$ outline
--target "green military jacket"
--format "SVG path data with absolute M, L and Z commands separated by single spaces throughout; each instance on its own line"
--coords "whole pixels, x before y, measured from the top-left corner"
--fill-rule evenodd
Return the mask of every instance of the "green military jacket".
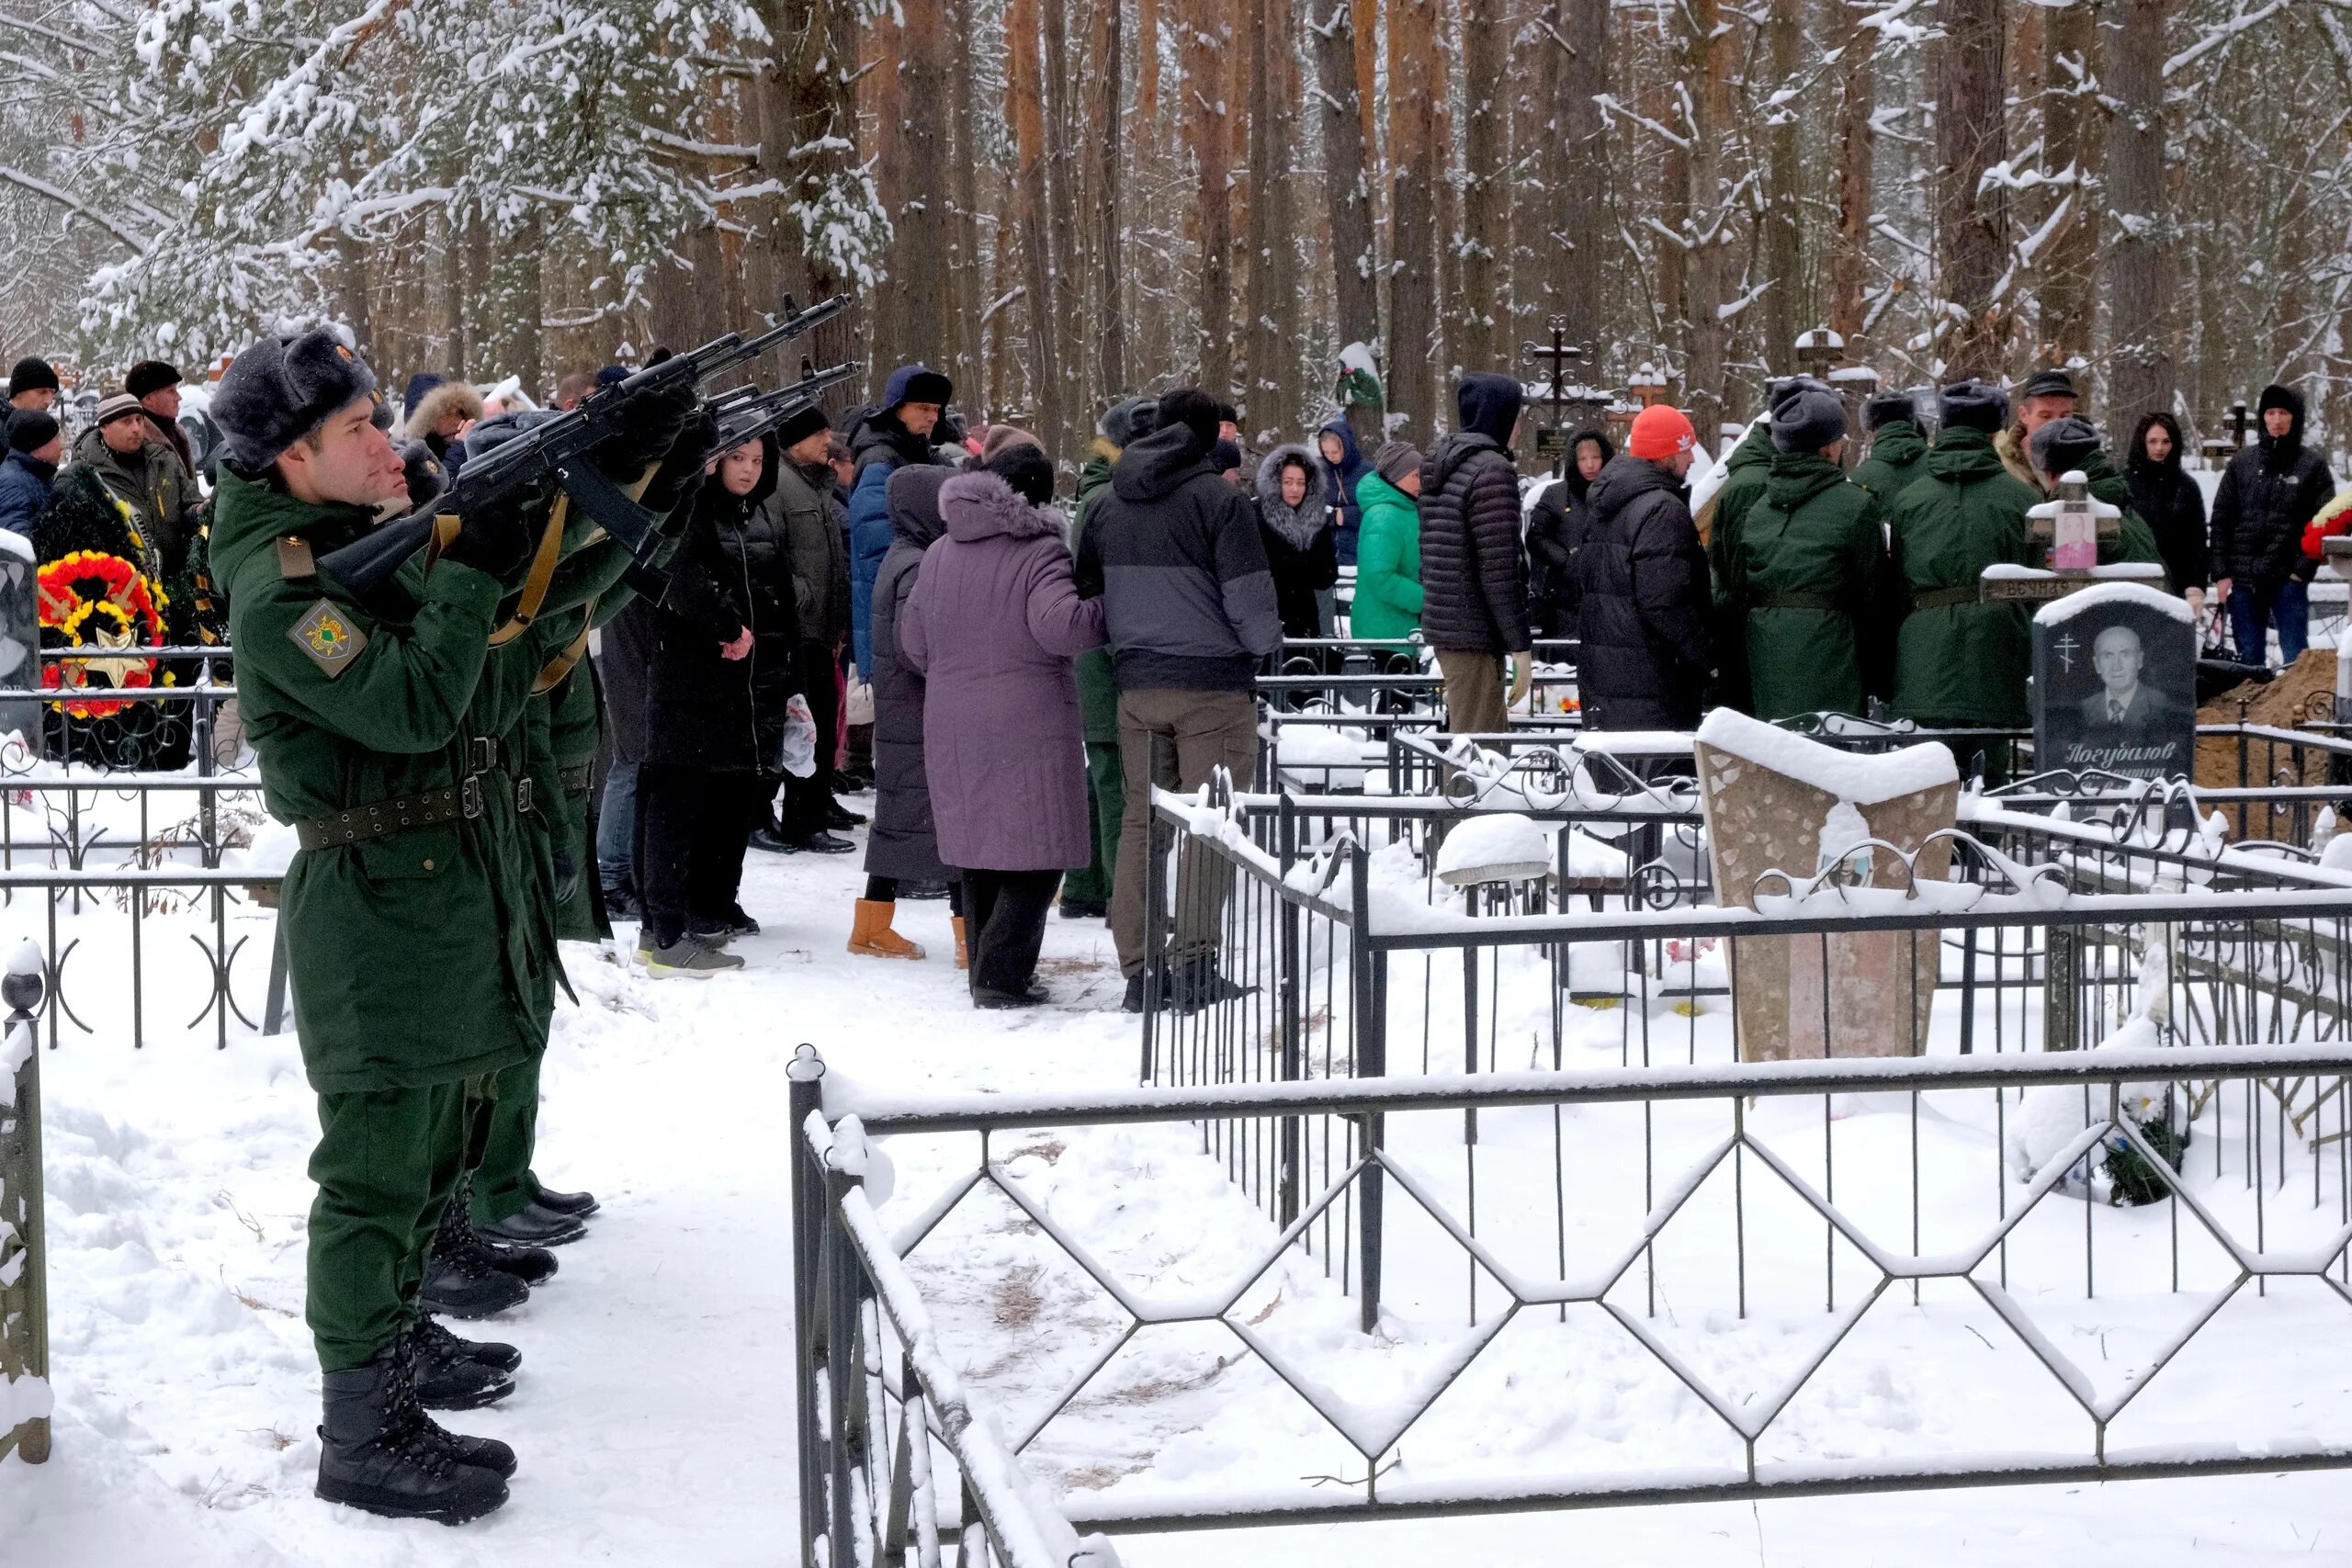
M 1896 651 L 1894 712 L 1928 726 L 2021 728 L 2031 721 L 2027 703 L 2030 606 L 2020 602 L 1985 603 L 1978 598 L 1983 570 L 1996 563 L 2030 565 L 2026 513 L 2044 497 L 2008 473 L 1986 434 L 1959 427 L 1943 431 L 1924 462 L 1924 472 L 1895 500 L 1890 518 L 1894 573 L 1905 603 Z
M 1853 469 L 1850 481 L 1872 495 L 1883 513 L 1890 509 L 1904 489 L 1924 471 L 1923 465 L 1929 447 L 1914 423 L 1898 419 L 1882 426 L 1872 436 L 1868 457 Z
M 1712 541 L 1714 530 L 1736 520 L 1762 495 L 1774 451 L 1768 421 L 1758 420 L 1724 460 L 1727 472 L 1724 481 L 1695 518 L 1702 541 Z
M 1079 655 L 1074 665 L 1083 724 L 1083 739 L 1090 744 L 1114 745 L 1118 743 L 1117 694 L 1113 658 L 1106 647 Z M 1093 453 L 1080 471 L 1077 491 L 1078 503 L 1070 544 L 1074 559 L 1082 533 L 1102 495 L 1108 492 L 1117 453 L 1099 440 Z
M 1878 503 L 1818 453 L 1774 453 L 1761 497 L 1734 521 L 1720 521 L 1710 547 L 1722 624 L 1736 630 L 1744 643 L 1747 711 L 1770 721 L 1818 711 L 1862 715 L 1867 694 L 1884 694 L 1877 677 L 1884 641 L 1876 633 L 1890 584 Z
M 611 584 L 628 562 L 616 547 L 601 546 L 567 559 L 537 622 L 500 649 L 487 646 L 504 591 L 498 580 L 453 561 L 409 561 L 376 609 L 367 608 L 285 540 L 322 555 L 369 530 L 376 518 L 364 509 L 305 503 L 222 468 L 209 546 L 216 586 L 227 593 L 243 715 L 272 816 L 291 823 L 453 788 L 479 802 L 474 814 L 348 845 L 297 852 L 285 881 L 281 910 L 298 1028 L 311 1085 L 323 1094 L 455 1082 L 514 1064 L 544 1045 L 560 967 L 556 955 L 546 837 L 522 819 L 537 804 L 519 787 L 528 773 L 520 726 L 537 672 L 580 629 L 585 601 Z

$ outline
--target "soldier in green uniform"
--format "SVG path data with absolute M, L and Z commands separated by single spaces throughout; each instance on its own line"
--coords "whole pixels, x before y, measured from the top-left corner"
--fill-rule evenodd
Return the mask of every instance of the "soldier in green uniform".
M 1883 513 L 1921 472 L 1929 446 L 1918 427 L 1916 411 L 1909 394 L 1889 393 L 1871 397 L 1864 406 L 1864 423 L 1871 436 L 1869 455 L 1850 474 L 1851 481 L 1871 494 Z
M 318 1495 L 379 1513 L 459 1522 L 500 1506 L 516 1461 L 506 1445 L 447 1433 L 422 1413 L 419 1365 L 429 1359 L 457 1383 L 479 1388 L 498 1367 L 417 1314 L 414 1303 L 432 1236 L 480 1132 L 492 1079 L 543 1049 L 559 972 L 544 863 L 515 731 L 537 670 L 577 632 L 588 600 L 617 581 L 628 558 L 613 545 L 582 551 L 562 566 L 537 622 L 493 653 L 491 637 L 550 498 L 540 495 L 473 507 L 437 559 L 413 558 L 366 604 L 316 562 L 374 526 L 379 505 L 405 494 L 401 463 L 374 417 L 375 378 L 329 331 L 254 344 L 225 373 L 211 411 L 227 438 L 209 547 L 216 589 L 226 593 L 244 719 L 272 815 L 295 826 L 302 844 L 285 878 L 281 907 L 299 1036 L 322 1122 L 310 1172 L 320 1189 L 310 1217 L 308 1317 L 325 1377 Z M 632 477 L 671 449 L 694 406 L 688 387 L 594 455 L 601 468 Z M 672 504 L 699 465 L 655 476 Z
M 2134 508 L 2129 482 L 2112 463 L 2098 428 L 2077 415 L 2067 415 L 2042 424 L 2027 442 L 2029 454 L 2045 489 L 2054 495 L 2061 479 L 2071 470 L 2083 473 L 2091 498 L 2117 508 L 2122 514 L 2118 536 L 2112 541 L 2101 539 L 2101 564 L 2120 561 L 2162 565 L 2162 558 L 2154 532 Z

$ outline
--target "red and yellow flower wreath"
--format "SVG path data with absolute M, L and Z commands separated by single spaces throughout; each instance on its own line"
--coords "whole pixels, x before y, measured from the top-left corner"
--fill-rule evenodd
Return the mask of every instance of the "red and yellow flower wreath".
M 164 639 L 163 608 L 168 601 L 161 589 L 119 555 L 85 550 L 74 552 L 40 568 L 38 576 L 41 626 L 57 635 L 59 646 L 130 649 L 140 644 L 159 645 Z M 90 689 L 95 676 L 116 689 L 150 687 L 155 683 L 155 660 L 125 654 L 121 657 L 44 663 L 41 681 L 45 689 Z M 131 705 L 120 701 L 67 702 L 64 711 L 77 718 L 104 717 Z M 175 684 L 175 677 L 165 672 L 164 684 Z

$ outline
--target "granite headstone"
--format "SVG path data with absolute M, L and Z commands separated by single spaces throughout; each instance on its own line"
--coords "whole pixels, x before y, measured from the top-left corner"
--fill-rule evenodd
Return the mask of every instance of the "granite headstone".
M 2187 602 L 2155 589 L 2134 583 L 2106 582 L 2052 602 L 2036 612 L 2032 629 L 2033 706 L 2037 766 L 2043 770 L 2101 771 L 2128 777 L 2158 780 L 2187 776 L 2192 772 L 2196 717 L 2196 629 Z

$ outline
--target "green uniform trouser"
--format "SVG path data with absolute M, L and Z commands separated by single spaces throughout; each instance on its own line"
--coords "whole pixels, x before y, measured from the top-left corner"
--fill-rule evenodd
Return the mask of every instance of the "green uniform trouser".
M 490 1077 L 494 1102 L 486 1108 L 484 1134 L 471 1188 L 470 1218 L 475 1224 L 492 1224 L 512 1215 L 537 1200 L 538 1186 L 530 1168 L 536 1145 L 536 1122 L 540 1102 L 540 1069 L 544 1053 L 538 1052 Z
M 1090 800 L 1091 862 L 1086 869 L 1065 875 L 1061 895 L 1063 900 L 1108 906 L 1113 890 L 1125 803 L 1125 772 L 1117 742 L 1088 742 L 1085 747 Z
M 491 1077 L 420 1087 L 320 1095 L 321 1137 L 311 1157 L 309 1174 L 319 1189 L 310 1216 L 306 1315 L 324 1372 L 364 1367 L 410 1326 L 433 1237 L 468 1158 L 469 1133 L 479 1125 Z

